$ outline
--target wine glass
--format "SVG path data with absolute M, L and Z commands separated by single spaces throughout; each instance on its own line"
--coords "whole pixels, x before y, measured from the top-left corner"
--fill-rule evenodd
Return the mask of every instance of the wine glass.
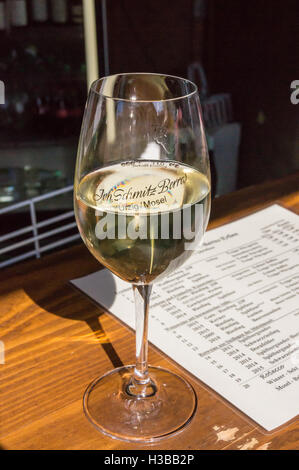
M 135 299 L 136 331 L 136 364 L 117 368 L 94 380 L 86 390 L 83 401 L 85 414 L 95 427 L 111 437 L 129 441 L 152 442 L 180 432 L 191 420 L 197 407 L 197 399 L 193 388 L 184 378 L 162 368 L 147 366 L 147 342 L 149 303 L 153 284 L 163 280 L 185 262 L 200 244 L 208 222 L 210 210 L 210 174 L 208 154 L 196 84 L 185 79 L 167 75 L 146 73 L 124 73 L 101 78 L 91 85 L 82 125 L 75 173 L 74 200 L 76 219 L 82 239 L 93 256 L 113 273 L 132 285 Z

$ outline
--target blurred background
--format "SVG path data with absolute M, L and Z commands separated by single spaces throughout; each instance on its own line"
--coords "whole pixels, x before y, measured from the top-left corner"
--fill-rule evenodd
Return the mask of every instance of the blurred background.
M 299 78 L 298 61 L 298 47 L 297 0 L 253 0 L 92 0 L 0 0 L 0 268 L 74 242 L 79 238 L 72 212 L 72 183 L 80 128 L 88 87 L 92 79 L 109 74 L 124 72 L 153 72 L 176 75 L 189 78 L 198 84 L 213 170 L 216 196 L 293 173 L 299 169 L 298 122 L 298 107 L 291 99 L 291 83 Z

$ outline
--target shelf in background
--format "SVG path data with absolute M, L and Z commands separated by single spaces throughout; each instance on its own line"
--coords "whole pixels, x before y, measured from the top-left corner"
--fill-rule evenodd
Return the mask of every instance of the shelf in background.
M 0 133 L 0 163 L 1 161 L 1 150 L 12 149 L 22 149 L 35 148 L 46 147 L 44 148 L 53 147 L 73 147 L 77 146 L 79 137 L 79 131 L 76 136 L 61 138 L 60 137 L 56 138 L 53 136 L 46 136 L 42 138 L 38 135 L 33 133 L 31 134 L 26 132 L 18 134 L 7 133 L 4 134 Z
M 34 39 L 39 39 L 42 34 L 42 39 L 53 40 L 61 43 L 61 39 L 65 40 L 68 39 L 72 40 L 76 39 L 81 42 L 84 38 L 84 34 L 83 25 L 67 24 L 63 24 L 59 25 L 54 23 L 50 23 L 34 24 L 24 27 L 16 27 L 12 28 L 9 32 L 1 32 L 0 37 L 2 42 L 8 41 L 13 38 L 14 40 L 25 39 L 26 41 Z

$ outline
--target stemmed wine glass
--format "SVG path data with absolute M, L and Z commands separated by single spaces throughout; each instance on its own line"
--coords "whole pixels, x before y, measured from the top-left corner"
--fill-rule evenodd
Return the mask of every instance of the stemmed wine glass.
M 164 438 L 180 431 L 190 422 L 196 410 L 197 398 L 191 385 L 183 378 L 162 368 L 147 366 L 147 344 L 149 301 L 153 285 L 172 273 L 185 262 L 200 244 L 208 222 L 210 210 L 210 174 L 208 154 L 196 84 L 185 79 L 167 75 L 146 73 L 124 73 L 101 78 L 93 83 L 89 93 L 82 126 L 75 174 L 74 201 L 77 224 L 84 243 L 95 258 L 117 276 L 133 285 L 136 308 L 136 364 L 117 368 L 94 380 L 86 390 L 83 401 L 85 414 L 96 428 L 113 437 L 129 441 L 150 442 Z

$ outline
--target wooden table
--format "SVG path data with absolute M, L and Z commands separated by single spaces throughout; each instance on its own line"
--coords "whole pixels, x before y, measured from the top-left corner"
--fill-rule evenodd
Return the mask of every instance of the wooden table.
M 155 348 L 150 346 L 149 357 L 151 364 L 164 366 L 188 378 L 195 388 L 199 398 L 199 406 L 195 418 L 183 433 L 163 441 L 159 445 L 143 446 L 110 439 L 94 429 L 84 416 L 82 409 L 82 398 L 85 388 L 94 378 L 115 367 L 134 361 L 134 336 L 132 331 L 71 287 L 69 280 L 98 270 L 99 266 L 81 243 L 80 245 L 39 259 L 23 263 L 1 271 L 0 304 L 0 339 L 5 343 L 5 365 L 0 365 L 1 375 L 0 446 L 5 449 L 172 449 L 180 450 L 203 449 L 299 449 L 299 422 L 294 422 L 273 433 L 265 433 L 245 416 Z M 210 228 L 226 223 L 253 212 L 272 203 L 277 202 L 299 213 L 299 174 L 281 180 L 247 188 L 215 200 L 213 207 Z

